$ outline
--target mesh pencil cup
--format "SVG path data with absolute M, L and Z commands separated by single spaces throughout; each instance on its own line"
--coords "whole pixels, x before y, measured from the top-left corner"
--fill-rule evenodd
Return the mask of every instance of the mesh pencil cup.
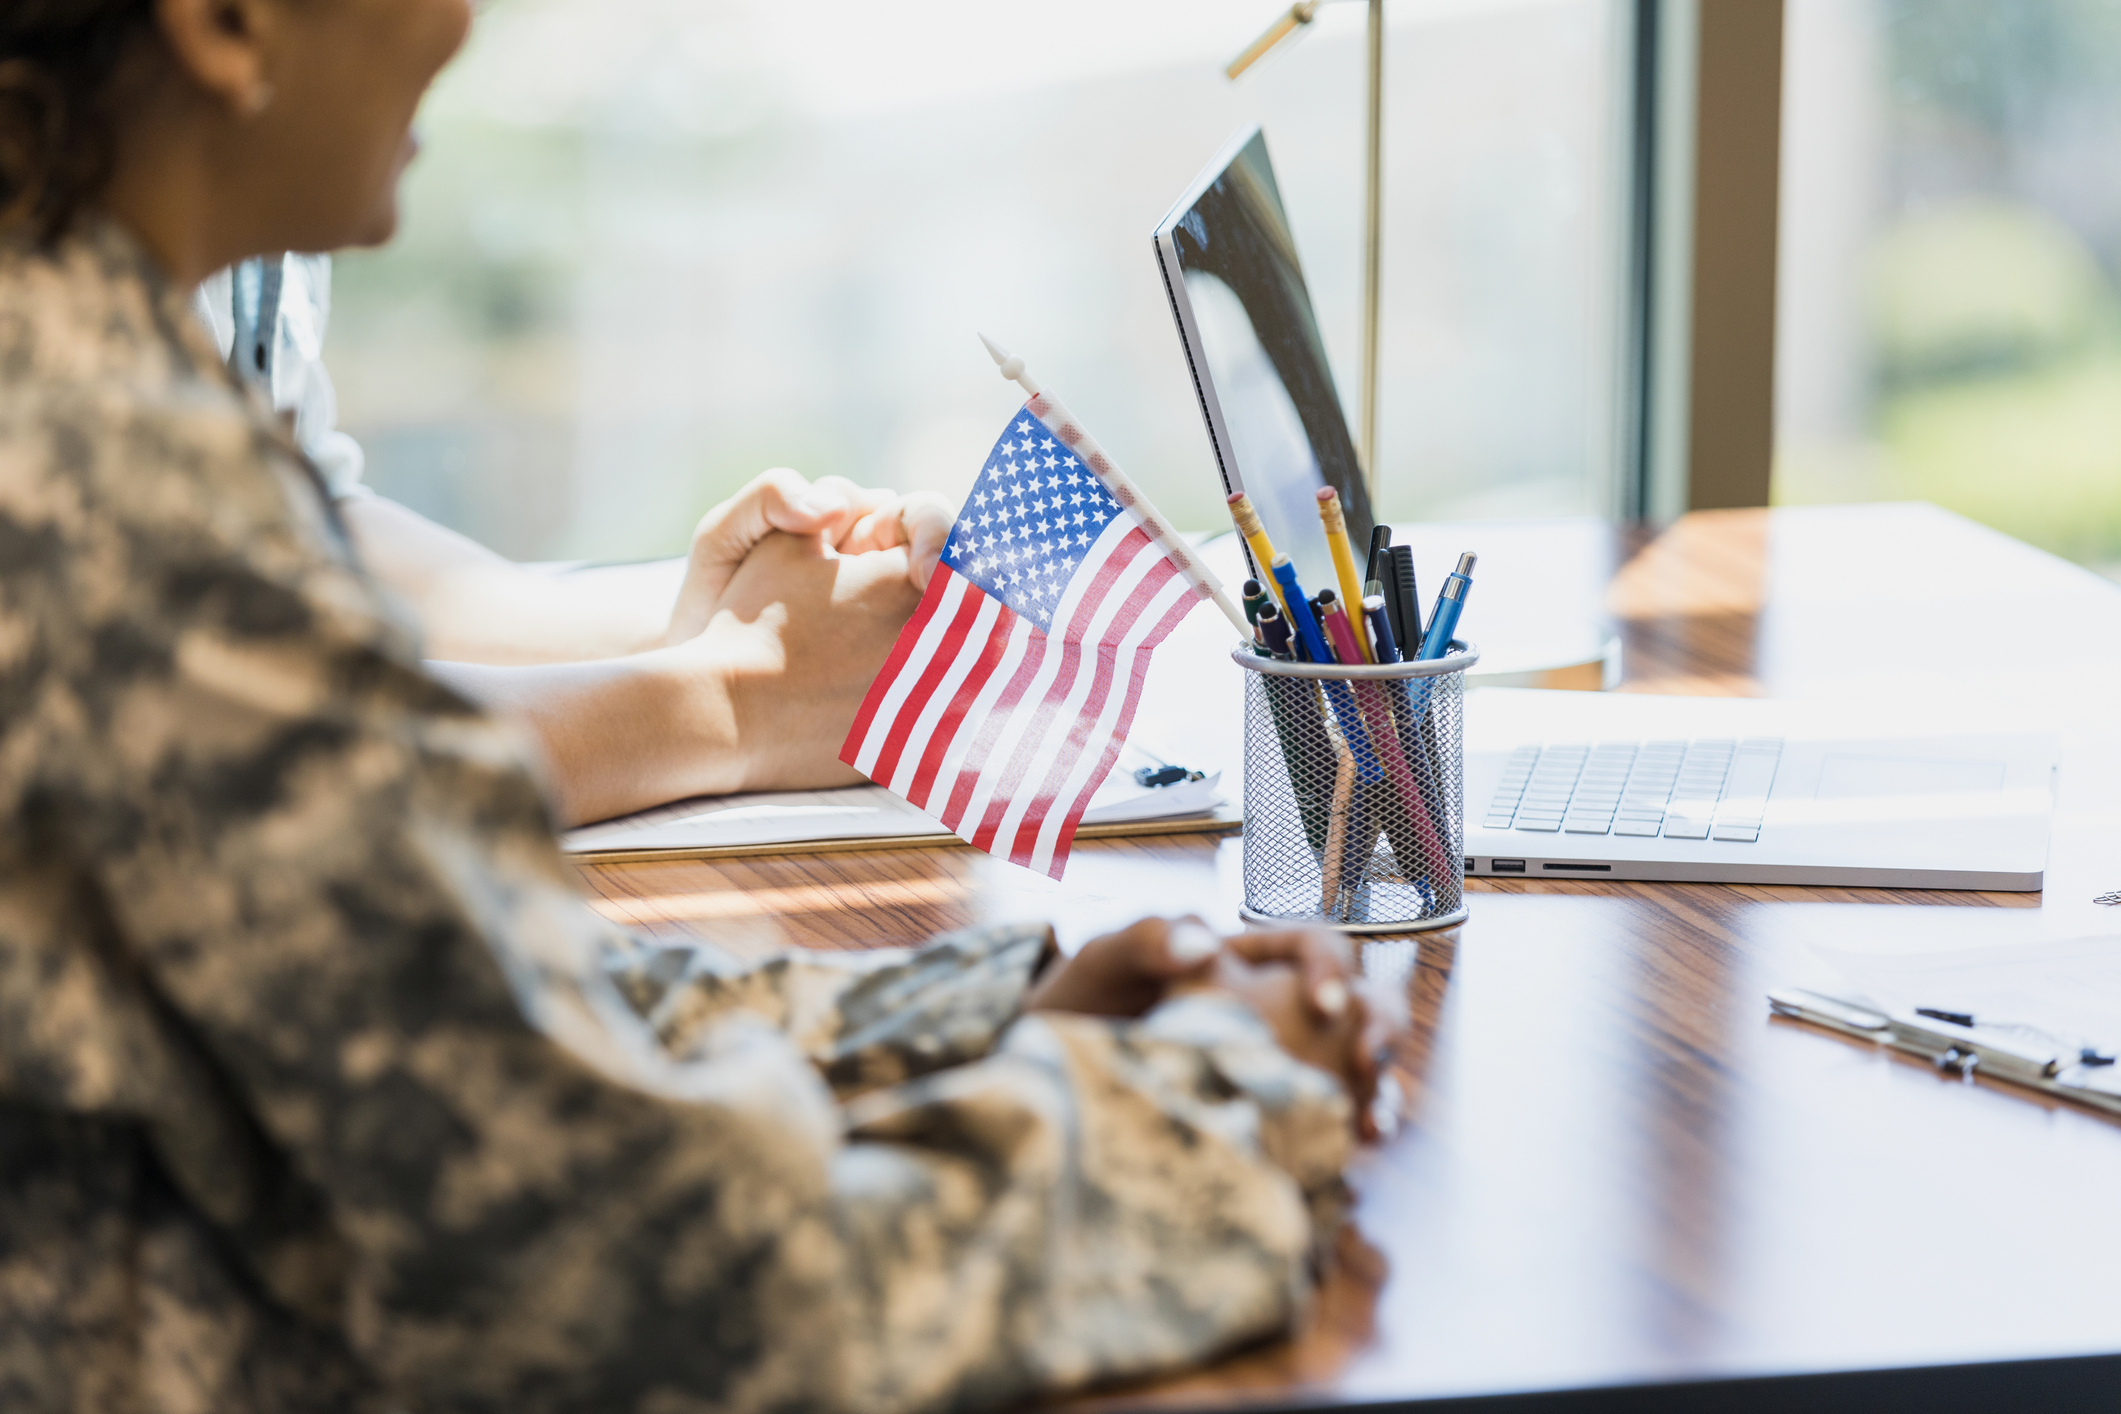
M 1393 664 L 1346 666 L 1274 661 L 1240 648 L 1231 657 L 1247 670 L 1243 917 L 1258 923 L 1313 923 L 1362 934 L 1443 928 L 1463 921 L 1463 674 L 1478 661 L 1478 648 L 1454 640 L 1451 653 L 1441 659 Z

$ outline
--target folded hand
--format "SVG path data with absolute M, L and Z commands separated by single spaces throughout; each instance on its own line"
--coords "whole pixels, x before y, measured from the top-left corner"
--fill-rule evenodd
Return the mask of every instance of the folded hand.
M 925 591 L 953 523 L 953 513 L 943 498 L 928 492 L 904 493 L 860 487 L 842 477 L 824 477 L 813 484 L 792 469 L 780 468 L 762 473 L 733 497 L 710 510 L 695 529 L 685 579 L 672 612 L 665 642 L 676 644 L 701 633 L 719 609 L 738 572 L 757 547 L 773 532 L 816 538 L 842 555 L 903 549 L 907 559 L 902 571 L 916 591 Z
M 1288 1055 L 1337 1076 L 1349 1087 L 1361 1137 L 1376 1137 L 1371 1108 L 1379 1080 L 1378 1052 L 1389 1018 L 1367 1001 L 1346 940 L 1331 931 L 1309 929 L 1245 932 L 1220 939 L 1196 918 L 1146 919 L 1122 931 L 1092 940 L 1072 957 L 1054 966 L 1026 998 L 1026 1009 L 1067 1011 L 1116 1016 L 1138 1016 L 1172 995 L 1214 989 L 1236 996 L 1263 1017 Z

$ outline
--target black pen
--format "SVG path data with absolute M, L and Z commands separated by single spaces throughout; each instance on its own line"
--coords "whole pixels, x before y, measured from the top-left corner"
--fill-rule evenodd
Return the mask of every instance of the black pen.
M 1392 533 L 1389 525 L 1378 525 L 1373 528 L 1365 578 L 1366 582 L 1383 580 L 1384 576 L 1384 565 L 1388 557 Z
M 1258 616 L 1258 626 L 1268 655 L 1279 661 L 1293 661 L 1294 656 L 1291 650 L 1291 630 L 1287 621 L 1273 605 L 1269 604 L 1262 609 Z
M 1373 530 L 1364 586 L 1365 598 L 1375 592 L 1384 592 L 1387 596 L 1387 617 L 1391 622 L 1395 640 L 1402 640 L 1403 634 L 1396 606 L 1388 588 L 1377 588 L 1372 586 L 1389 586 L 1392 573 L 1391 544 L 1391 528 L 1386 525 L 1378 525 Z
M 1390 572 L 1386 578 L 1388 609 L 1397 615 L 1394 630 L 1403 653 L 1411 650 L 1418 655 L 1423 636 L 1416 575 L 1412 547 L 1395 544 L 1388 551 Z

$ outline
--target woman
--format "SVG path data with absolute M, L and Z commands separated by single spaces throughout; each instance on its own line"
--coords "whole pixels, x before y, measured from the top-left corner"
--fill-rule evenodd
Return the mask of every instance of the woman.
M 26 1411 L 913 1409 L 971 1406 L 1187 1362 L 1285 1327 L 1300 1307 L 1315 1202 L 1328 1199 L 1371 1080 L 1362 1021 L 1330 938 L 1280 934 L 1218 943 L 1195 924 L 1142 923 L 1053 966 L 1044 929 L 986 929 L 907 952 L 784 956 L 749 968 L 708 949 L 659 949 L 615 931 L 571 890 L 520 741 L 421 667 L 284 428 L 238 389 L 189 310 L 192 284 L 249 254 L 387 239 L 414 106 L 469 24 L 465 0 L 12 0 L 0 13 L 0 1052 L 0 1404 Z M 835 562 L 810 540 L 768 536 L 822 594 L 861 596 L 839 576 L 863 559 L 903 581 L 902 551 Z M 749 558 L 717 604 L 765 620 Z

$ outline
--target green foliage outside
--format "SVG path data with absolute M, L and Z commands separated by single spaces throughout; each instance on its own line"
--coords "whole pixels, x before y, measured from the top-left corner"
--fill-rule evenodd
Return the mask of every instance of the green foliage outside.
M 2121 265 L 2121 5 L 2111 0 L 1897 0 L 1884 6 L 1889 92 L 1889 212 L 1867 259 L 1872 414 L 1868 449 L 1796 450 L 1778 461 L 1776 496 L 1782 502 L 1918 499 L 1931 500 L 2063 555 L 2111 571 L 2121 568 L 2121 303 L 2114 274 Z

